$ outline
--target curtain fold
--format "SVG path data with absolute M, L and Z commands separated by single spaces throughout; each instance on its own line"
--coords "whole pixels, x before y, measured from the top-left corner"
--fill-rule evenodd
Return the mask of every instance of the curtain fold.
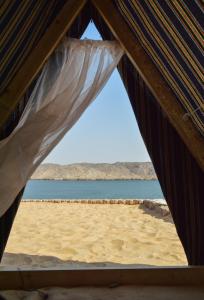
M 0 262 L 2 257 L 2 256 L 7 243 L 8 238 L 17 212 L 23 194 L 24 188 L 25 187 L 23 187 L 14 200 L 12 204 L 9 208 L 0 218 Z M 30 93 L 35 83 L 35 79 L 25 94 L 22 100 L 20 101 L 15 110 L 10 116 L 6 123 L 0 132 L 0 141 L 8 137 L 17 125 L 19 121 L 23 111 L 26 105 L 29 98 Z
M 18 124 L 9 136 L 0 142 L 0 193 L 1 197 L 0 202 L 0 216 L 2 216 L 10 206 L 17 195 L 21 190 L 37 167 L 67 132 L 77 121 L 88 106 L 95 98 L 109 78 L 112 72 L 117 65 L 123 53 L 122 49 L 117 42 L 83 40 L 83 41 L 65 38 L 63 42 L 49 59 L 43 69 L 29 98 L 26 106 Z
M 17 196 L 10 207 L 4 214 L 4 215 L 0 217 L 0 262 L 2 257 L 4 250 L 6 246 L 10 231 L 21 200 L 24 188 L 23 188 Z M 0 133 L 0 140 L 7 137 L 11 133 L 18 123 L 26 104 L 35 84 L 37 78 L 31 83 L 29 88 L 12 114 L 5 124 L 3 128 Z M 87 3 L 79 16 L 77 16 L 74 22 L 67 32 L 67 37 L 80 38 L 87 26 L 90 20 L 89 13 L 90 7 Z M 50 22 L 55 18 L 57 11 L 55 10 L 51 17 Z M 38 38 L 40 39 L 44 33 L 42 31 Z M 39 73 L 37 76 L 38 77 Z
M 184 248 L 188 261 L 190 265 L 204 265 L 204 241 L 203 237 L 204 231 L 204 217 L 203 219 L 204 205 L 203 197 L 204 193 L 204 175 L 185 145 L 175 130 L 172 126 L 146 85 L 133 66 L 127 57 L 123 57 L 119 69 L 129 96 L 142 135 L 156 172 L 165 198 L 170 209 L 177 231 L 179 237 Z
M 204 174 L 175 130 L 169 121 L 156 100 L 151 93 L 141 77 L 130 61 L 127 56 L 123 56 L 118 68 L 122 79 L 126 89 L 136 117 L 140 131 L 152 161 L 162 189 L 163 193 L 171 212 L 177 232 L 185 251 L 189 265 L 204 265 L 204 220 L 203 216 L 204 208 Z M 93 7 L 92 13 L 95 24 L 104 39 L 113 39 L 113 35 L 101 17 Z

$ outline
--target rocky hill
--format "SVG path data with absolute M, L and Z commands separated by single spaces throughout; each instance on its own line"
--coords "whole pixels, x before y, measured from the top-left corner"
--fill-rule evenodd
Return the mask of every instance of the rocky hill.
M 67 165 L 49 164 L 41 164 L 30 179 L 38 179 L 71 180 L 111 180 L 144 179 L 148 180 L 152 179 L 156 179 L 156 175 L 152 163 L 148 162 L 141 163 L 135 162 L 118 162 L 113 164 L 103 163 L 98 163 L 94 164 L 90 163 L 80 163 Z

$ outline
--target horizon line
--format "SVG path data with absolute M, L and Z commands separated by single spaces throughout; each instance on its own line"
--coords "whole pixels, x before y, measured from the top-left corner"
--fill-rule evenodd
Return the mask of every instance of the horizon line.
M 150 161 L 124 161 L 108 162 L 93 162 L 84 161 L 80 162 L 66 163 L 63 163 L 65 164 L 54 162 L 44 162 L 40 164 L 42 165 L 49 164 L 62 165 L 66 165 L 81 164 L 110 164 L 125 163 L 153 163 Z

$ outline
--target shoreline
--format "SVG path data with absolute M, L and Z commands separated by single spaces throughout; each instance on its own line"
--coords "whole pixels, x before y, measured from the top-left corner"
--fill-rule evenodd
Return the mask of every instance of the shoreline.
M 30 178 L 29 180 L 49 181 L 158 181 L 158 178 L 109 178 L 106 177 L 102 178 L 74 178 L 70 179 L 62 178 Z
M 92 205 L 131 205 L 141 207 L 143 207 L 148 210 L 157 213 L 162 217 L 169 216 L 171 217 L 171 214 L 165 199 L 22 199 L 21 201 L 25 203 L 39 203 L 60 204 L 68 204 L 66 205 L 76 204 L 81 205 L 79 204 Z
M 145 199 L 119 198 L 97 198 L 92 199 L 88 198 L 81 199 L 81 198 L 55 198 L 44 198 L 46 199 L 38 198 L 22 198 L 21 202 L 40 202 L 59 203 L 75 203 L 94 204 L 120 204 L 135 205 L 145 203 L 150 203 L 150 202 L 156 205 L 163 205 L 167 206 L 165 199 Z

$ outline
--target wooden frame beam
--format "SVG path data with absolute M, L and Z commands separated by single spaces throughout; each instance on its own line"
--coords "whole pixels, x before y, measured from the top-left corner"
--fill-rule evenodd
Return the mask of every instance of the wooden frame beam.
M 116 9 L 111 0 L 91 0 L 93 4 L 108 26 L 115 37 L 121 44 L 129 58 L 151 91 L 171 123 L 178 133 L 203 171 L 204 171 L 204 140 L 190 119 L 184 120 L 183 116 L 185 113 L 183 109 L 177 100 L 173 92 L 169 87 L 165 80 L 156 67 L 149 56 L 147 54 L 140 43 L 129 29 L 126 23 Z
M 15 289 L 17 290 L 22 289 L 26 290 L 42 288 L 48 286 L 68 287 L 81 286 L 109 286 L 132 285 L 144 285 L 175 286 L 204 286 L 204 267 L 169 267 L 135 268 L 105 268 L 67 269 L 62 267 L 59 269 L 41 269 L 31 270 L 20 268 L 0 271 L 0 290 Z
M 43 36 L 36 47 L 31 52 L 20 69 L 14 77 L 0 98 L 0 129 L 4 124 L 9 116 L 14 110 L 19 101 L 32 81 L 41 69 L 46 61 L 70 27 L 75 19 L 86 3 L 86 0 L 68 0 L 53 22 Z

